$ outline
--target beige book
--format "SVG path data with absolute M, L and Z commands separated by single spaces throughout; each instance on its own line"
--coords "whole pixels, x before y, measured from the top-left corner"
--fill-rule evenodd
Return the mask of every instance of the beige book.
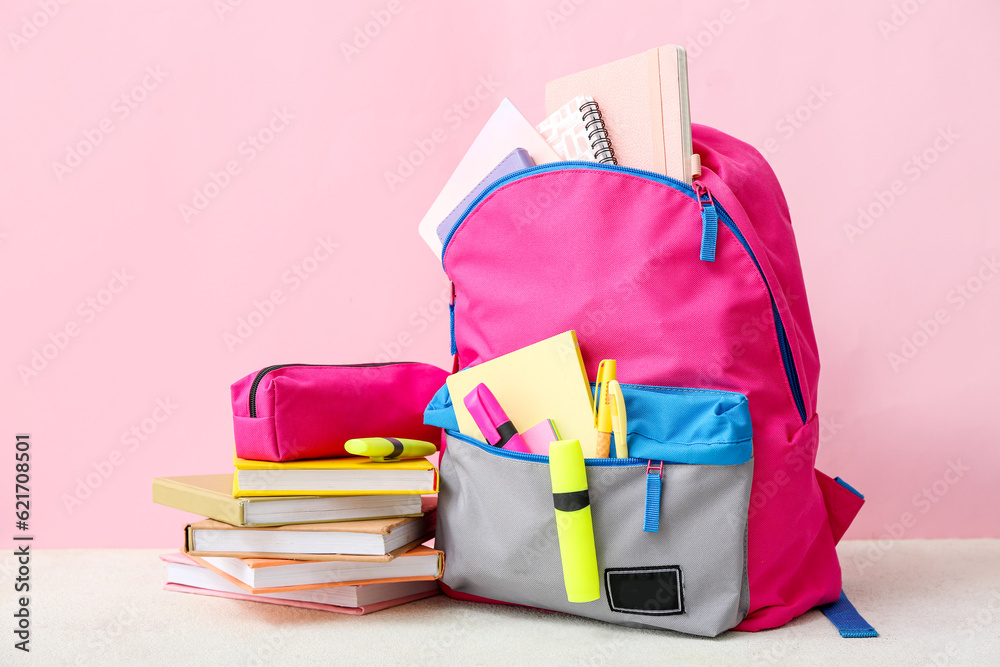
M 342 521 L 404 516 L 419 516 L 422 512 L 420 495 L 394 495 L 322 497 L 318 496 L 269 496 L 233 498 L 233 473 L 222 474 L 155 478 L 152 484 L 152 494 L 154 502 L 237 526 L 259 526 Z

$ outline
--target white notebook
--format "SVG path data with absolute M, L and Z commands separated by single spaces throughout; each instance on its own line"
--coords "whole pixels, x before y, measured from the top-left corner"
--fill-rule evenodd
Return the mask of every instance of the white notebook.
M 473 143 L 419 225 L 419 234 L 440 259 L 443 246 L 436 229 L 471 190 L 512 151 L 520 147 L 527 151 L 535 165 L 557 161 L 560 157 L 508 99 L 504 98 Z

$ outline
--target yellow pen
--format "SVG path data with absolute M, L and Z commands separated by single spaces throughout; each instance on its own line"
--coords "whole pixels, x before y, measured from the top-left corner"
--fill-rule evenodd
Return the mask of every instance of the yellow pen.
M 595 417 L 595 426 L 597 433 L 596 458 L 608 458 L 610 454 L 611 433 L 613 429 L 611 421 L 611 402 L 608 390 L 608 383 L 616 379 L 616 359 L 605 359 L 600 362 L 597 375 L 595 390 L 598 394 L 596 398 L 598 402 Z
M 611 380 L 608 385 L 608 391 L 611 404 L 611 419 L 615 440 L 616 458 L 628 458 L 627 433 L 627 417 L 624 398 L 620 385 L 617 380 Z

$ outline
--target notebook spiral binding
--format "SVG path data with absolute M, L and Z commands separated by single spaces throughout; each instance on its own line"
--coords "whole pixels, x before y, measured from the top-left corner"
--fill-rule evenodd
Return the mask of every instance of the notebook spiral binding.
M 581 105 L 579 109 L 582 115 L 594 155 L 597 162 L 616 165 L 618 164 L 612 143 L 608 135 L 603 118 L 597 103 L 593 101 L 588 101 Z

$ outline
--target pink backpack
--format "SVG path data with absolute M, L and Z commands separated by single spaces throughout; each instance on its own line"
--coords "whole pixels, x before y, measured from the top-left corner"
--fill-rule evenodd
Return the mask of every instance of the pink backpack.
M 875 633 L 858 617 L 837 623 L 854 610 L 841 594 L 841 572 L 835 546 L 864 502 L 859 493 L 813 468 L 819 436 L 816 403 L 819 359 L 793 232 L 785 199 L 772 170 L 755 148 L 711 128 L 694 126 L 694 149 L 702 157 L 703 173 L 693 187 L 651 172 L 587 162 L 556 162 L 516 172 L 493 183 L 470 206 L 445 242 L 442 265 L 453 284 L 452 343 L 457 369 L 466 368 L 570 329 L 576 330 L 588 375 L 594 379 L 600 359 L 616 358 L 620 382 L 645 388 L 682 388 L 677 396 L 744 395 L 752 426 L 752 482 L 741 506 L 743 586 L 748 588 L 748 602 L 735 592 L 727 620 L 692 629 L 675 619 L 652 625 L 712 635 L 728 627 L 752 631 L 779 626 L 816 605 L 829 605 L 828 614 L 846 636 L 871 636 Z M 464 534 L 453 529 L 463 520 L 474 480 L 461 478 L 479 451 L 459 458 L 457 433 L 451 428 L 443 460 L 439 536 L 447 539 L 448 566 L 444 581 L 450 594 L 468 599 L 489 599 L 561 609 L 534 598 L 476 588 L 470 584 L 487 572 L 449 580 L 449 568 L 475 567 L 472 550 L 463 561 Z M 679 569 L 673 583 L 694 614 L 693 578 Z M 614 599 L 609 612 L 580 613 L 629 625 L 645 625 L 643 616 L 614 616 Z M 432 416 L 448 400 L 441 398 L 429 408 L 427 420 L 448 427 L 451 419 Z M 686 447 L 699 445 L 698 428 L 692 427 Z M 662 517 L 678 510 L 663 506 Z

